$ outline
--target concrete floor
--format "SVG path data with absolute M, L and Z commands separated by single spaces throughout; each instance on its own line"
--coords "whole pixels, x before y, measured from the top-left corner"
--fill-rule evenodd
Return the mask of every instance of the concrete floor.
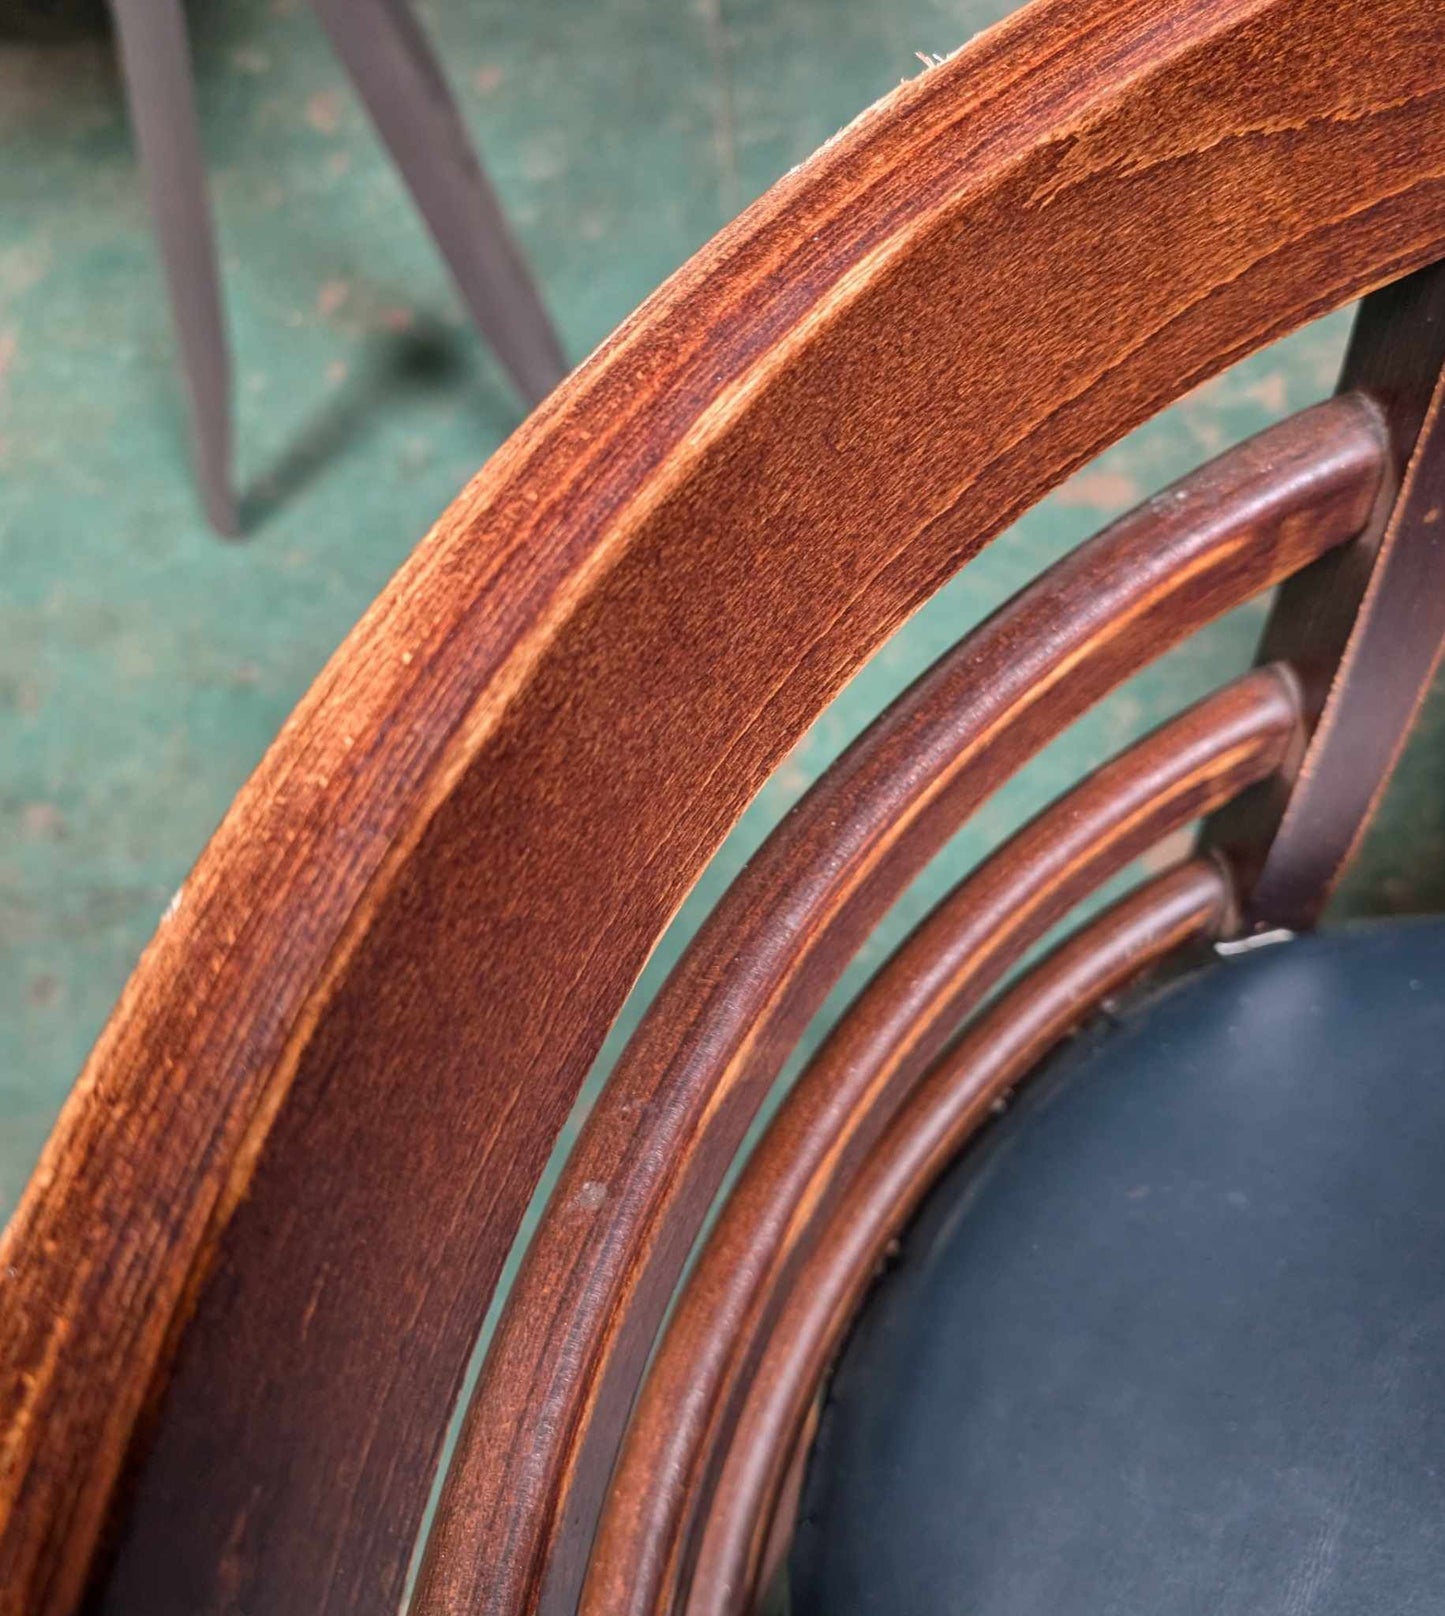
M 0 877 L 0 1217 L 11 1207 L 68 1087 L 147 936 L 239 785 L 329 652 L 442 507 L 518 421 L 518 406 L 465 321 L 431 246 L 302 0 L 195 0 L 190 10 L 236 357 L 240 458 L 249 529 L 241 542 L 219 542 L 202 523 L 190 483 L 168 323 L 107 40 L 46 44 L 0 39 Z M 918 64 L 914 51 L 947 52 L 1008 8 L 993 0 L 432 0 L 420 6 L 573 356 L 581 356 L 728 217 Z M 646 989 L 764 828 L 876 707 L 990 605 L 1092 527 L 1209 454 L 1329 390 L 1346 326 L 1337 316 L 1209 385 L 1075 479 L 934 602 L 856 682 L 782 770 L 705 880 L 643 984 Z M 900 906 L 892 935 L 1028 806 L 1246 660 L 1261 613 L 1249 610 L 1173 657 L 1066 738 L 990 807 Z M 1341 907 L 1350 913 L 1428 909 L 1445 900 L 1445 706 L 1434 702 Z

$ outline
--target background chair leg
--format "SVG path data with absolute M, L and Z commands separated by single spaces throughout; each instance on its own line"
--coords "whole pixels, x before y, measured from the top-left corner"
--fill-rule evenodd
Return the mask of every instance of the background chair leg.
M 406 182 L 476 322 L 525 398 L 534 404 L 549 392 L 569 369 L 556 334 L 427 41 L 404 0 L 313 0 L 314 8 Z
M 195 106 L 182 0 L 110 0 L 119 44 L 120 60 L 139 157 L 161 250 L 189 398 L 197 473 L 207 514 L 218 531 L 233 535 L 239 526 L 231 479 L 230 362 L 225 333 L 214 239 Z

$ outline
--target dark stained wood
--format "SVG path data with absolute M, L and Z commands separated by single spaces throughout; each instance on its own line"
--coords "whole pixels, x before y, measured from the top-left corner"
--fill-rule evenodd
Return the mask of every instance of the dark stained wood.
M 1259 670 L 1216 694 L 1138 743 L 1044 811 L 940 902 L 862 993 L 792 1089 L 749 1160 L 687 1282 L 648 1373 L 615 1474 L 593 1561 L 594 1608 L 632 1615 L 668 1609 L 671 1592 L 685 1577 L 713 1480 L 782 1299 L 836 1204 L 918 1079 L 970 1014 L 1018 960 L 1079 902 L 1165 837 L 1272 774 L 1287 758 L 1301 726 L 1293 680 L 1274 670 Z
M 1197 859 L 1137 890 L 1057 949 L 939 1061 L 898 1116 L 831 1217 L 825 1235 L 797 1276 L 766 1349 L 728 1450 L 691 1585 L 675 1607 L 692 1616 L 739 1616 L 751 1607 L 768 1526 L 806 1410 L 879 1263 L 938 1175 L 1004 1096 L 1032 1071 L 1045 1054 L 1105 1000 L 1185 944 L 1215 935 L 1229 922 L 1233 895 L 1221 865 Z M 638 1607 L 609 1598 L 590 1584 L 583 1612 L 619 1612 Z
M 504 1258 L 571 1101 L 642 962 L 688 887 L 761 782 L 860 663 L 924 598 L 1041 494 L 1129 428 L 1234 358 L 1445 251 L 1445 151 L 1438 0 L 1044 0 L 902 88 L 782 183 L 686 268 L 554 395 L 465 492 L 329 665 L 237 800 L 127 987 L 0 1246 L 0 1612 L 60 1616 L 75 1610 L 104 1531 L 112 1547 L 93 1608 L 156 1616 L 243 1610 L 285 1616 L 395 1609 L 449 1410 Z
M 1365 392 L 1379 405 L 1390 437 L 1390 468 L 1371 524 L 1358 540 L 1316 563 L 1282 589 L 1263 637 L 1260 661 L 1286 660 L 1298 671 L 1313 733 L 1298 768 L 1208 829 L 1205 844 L 1224 847 L 1240 875 L 1248 927 L 1306 929 L 1316 922 L 1365 829 L 1391 774 L 1445 644 L 1445 264 L 1437 264 L 1370 296 L 1361 307 L 1343 369 L 1341 391 Z
M 748 1127 L 804 1029 L 878 920 L 976 805 L 1105 692 L 1195 629 L 1359 530 L 1372 506 L 1384 449 L 1372 405 L 1342 398 L 1295 417 L 1211 463 L 1111 526 L 1043 575 L 940 661 L 847 751 L 758 851 L 694 941 L 624 1052 L 574 1148 L 507 1302 L 456 1454 L 420 1583 L 420 1610 L 573 1610 L 601 1501 L 643 1368 L 687 1255 Z

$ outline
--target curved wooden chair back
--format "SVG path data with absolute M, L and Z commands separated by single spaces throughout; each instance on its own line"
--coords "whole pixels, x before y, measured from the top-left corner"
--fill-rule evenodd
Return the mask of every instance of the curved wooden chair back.
M 161 925 L 78 1084 L 0 1250 L 0 1612 L 385 1613 L 397 1609 L 453 1402 L 523 1213 L 583 1078 L 651 946 L 744 805 L 851 673 L 932 592 L 1060 479 L 1202 379 L 1299 324 L 1368 291 L 1339 397 L 1273 429 L 1125 517 L 1003 609 L 890 708 L 778 829 L 703 930 L 634 1037 L 577 1146 L 504 1309 L 420 1575 L 423 1612 L 743 1610 L 774 1563 L 815 1384 L 878 1253 L 946 1152 L 1092 1003 L 1184 943 L 1246 928 L 1310 924 L 1361 829 L 1435 663 L 1444 611 L 1438 382 L 1444 337 L 1445 38 L 1440 0 L 1041 0 L 872 109 L 689 263 L 535 415 L 468 488 L 335 656 L 248 784 Z M 1258 667 L 1094 775 L 943 902 L 818 1053 L 754 1156 L 679 1297 L 687 1258 L 749 1123 L 803 1028 L 881 913 L 958 823 L 1029 756 L 1108 689 L 1222 610 L 1283 582 Z M 1200 853 L 1090 926 L 982 1018 L 964 1023 L 1056 919 L 1163 834 L 1213 813 Z

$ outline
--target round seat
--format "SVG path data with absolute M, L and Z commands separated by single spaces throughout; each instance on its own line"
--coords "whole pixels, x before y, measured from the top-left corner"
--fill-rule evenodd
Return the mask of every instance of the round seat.
M 937 1185 L 861 1316 L 835 1373 L 809 1468 L 791 1565 L 795 1616 L 942 1616 L 1088 1616 L 1140 1612 L 1322 1616 L 1439 1611 L 1445 1588 L 1445 923 L 1408 921 L 1301 939 L 1220 961 L 1085 1034 L 1057 1055 Z

